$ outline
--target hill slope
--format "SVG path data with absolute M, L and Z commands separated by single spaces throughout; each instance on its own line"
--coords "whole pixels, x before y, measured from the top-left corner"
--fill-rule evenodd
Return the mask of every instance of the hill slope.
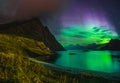
M 9 35 L 20 36 L 26 38 L 28 38 L 43 42 L 45 45 L 53 51 L 55 51 L 64 50 L 64 49 L 51 33 L 48 28 L 43 26 L 38 19 L 34 18 L 36 19 L 29 20 L 24 22 L 19 23 L 15 22 L 17 23 L 12 23 L 4 25 L 0 25 L 0 34 L 5 34 Z

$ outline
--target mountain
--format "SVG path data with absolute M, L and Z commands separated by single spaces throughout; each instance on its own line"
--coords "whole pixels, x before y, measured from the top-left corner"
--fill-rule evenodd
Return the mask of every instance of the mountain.
M 15 35 L 18 36 L 32 39 L 43 42 L 49 49 L 50 47 L 50 50 L 55 51 L 57 51 L 64 50 L 63 45 L 62 47 L 60 43 L 58 43 L 58 42 L 55 38 L 51 33 L 48 28 L 43 26 L 38 19 L 34 18 L 36 19 L 29 20 L 24 22 L 20 22 L 12 23 L 5 25 L 7 24 L 3 25 L 0 25 L 0 33 L 3 34 Z
M 111 41 L 103 47 L 102 46 L 101 50 L 120 50 L 120 40 L 116 39 L 111 39 Z
M 75 45 L 69 45 L 65 47 L 66 49 L 73 50 L 81 49 L 85 49 L 85 47 L 83 46 L 81 46 L 77 44 Z
M 83 50 L 87 50 L 91 49 L 89 50 L 98 49 L 102 46 L 104 45 L 101 45 L 93 43 L 94 44 L 90 44 L 86 46 L 81 46 L 78 44 L 74 45 L 70 45 L 64 48 L 72 50 L 79 50 L 77 49 Z
M 37 58 L 40 60 L 46 61 L 50 59 L 52 59 L 52 60 L 56 57 L 55 55 L 55 51 L 64 50 L 64 48 L 60 45 L 55 38 L 51 33 L 48 28 L 43 26 L 39 20 L 35 18 L 35 19 L 30 20 L 22 22 L 18 22 L 2 25 L 0 25 L 0 52 L 5 53 L 9 53 L 9 52 L 14 54 L 15 53 L 19 54 L 19 53 L 25 56 L 27 56 Z

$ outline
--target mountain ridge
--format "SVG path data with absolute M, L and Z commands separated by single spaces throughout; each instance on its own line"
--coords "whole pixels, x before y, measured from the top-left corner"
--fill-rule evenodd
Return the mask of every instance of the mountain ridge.
M 29 38 L 34 39 L 39 41 L 43 41 L 45 44 L 47 46 L 53 51 L 65 50 L 63 46 L 58 42 L 49 30 L 48 27 L 44 27 L 40 21 L 39 20 L 39 19 L 34 18 L 34 19 L 22 22 L 17 22 L 1 25 L 0 26 L 0 33 L 3 34 L 7 34 L 20 36 Z

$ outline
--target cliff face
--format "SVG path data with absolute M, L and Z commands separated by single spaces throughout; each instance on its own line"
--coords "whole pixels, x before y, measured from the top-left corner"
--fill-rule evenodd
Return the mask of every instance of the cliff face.
M 118 50 L 116 51 L 120 50 L 120 40 L 116 39 L 111 39 L 111 41 L 103 47 L 102 46 L 101 50 Z
M 64 50 L 64 49 L 51 33 L 48 28 L 43 26 L 38 19 L 33 19 L 31 20 L 19 23 L 15 22 L 17 23 L 13 23 L 5 25 L 0 25 L 0 34 L 4 34 L 18 36 L 28 38 L 39 41 L 43 42 L 50 50 L 55 51 Z

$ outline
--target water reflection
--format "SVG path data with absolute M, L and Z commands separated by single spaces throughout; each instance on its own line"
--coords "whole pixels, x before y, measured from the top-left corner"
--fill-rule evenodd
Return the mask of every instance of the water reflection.
M 86 51 L 86 52 L 78 50 L 73 51 L 69 50 L 71 51 L 64 51 L 58 52 L 59 56 L 60 57 L 56 60 L 54 64 L 61 65 L 67 67 L 77 68 L 87 70 L 91 70 L 103 72 L 114 73 L 120 73 L 120 67 L 119 60 L 118 58 L 114 58 L 112 54 L 112 53 L 118 55 L 119 57 L 120 52 L 103 51 Z M 74 55 L 70 55 L 70 53 L 74 53 Z
M 112 61 L 112 59 L 110 55 L 111 55 L 109 51 L 100 52 L 99 50 L 99 52 L 95 51 L 93 52 L 87 52 L 86 55 L 85 62 L 87 65 L 87 69 L 93 70 L 102 71 L 112 72 L 113 68 L 112 70 L 112 64 L 113 66 Z

